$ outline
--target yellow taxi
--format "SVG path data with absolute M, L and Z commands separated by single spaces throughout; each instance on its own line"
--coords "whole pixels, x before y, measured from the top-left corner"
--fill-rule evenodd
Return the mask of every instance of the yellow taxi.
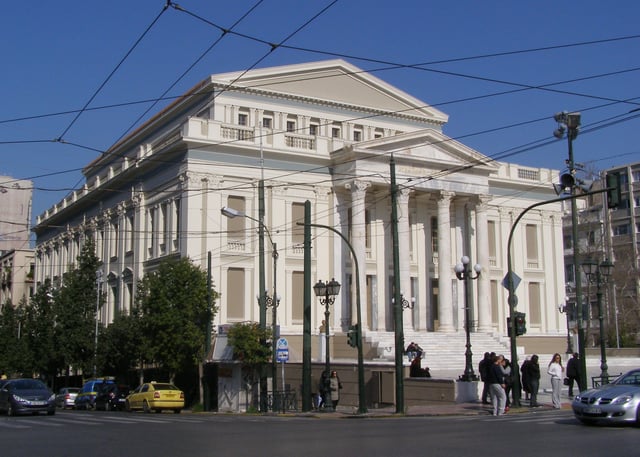
M 184 407 L 184 393 L 175 386 L 169 383 L 150 382 L 142 384 L 138 387 L 130 394 L 126 397 L 125 410 L 131 411 L 140 409 L 147 413 L 154 411 L 159 414 L 162 410 L 171 410 L 178 415 Z

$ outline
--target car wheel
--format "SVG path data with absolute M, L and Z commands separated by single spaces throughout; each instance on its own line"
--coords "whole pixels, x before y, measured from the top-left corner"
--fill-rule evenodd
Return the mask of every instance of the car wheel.
M 151 411 L 151 409 L 149 404 L 147 400 L 144 400 L 143 405 L 143 411 L 146 413 L 150 413 Z
M 51 416 L 54 415 L 55 415 L 55 410 L 49 410 L 51 411 L 47 411 L 47 415 Z
M 181 409 L 177 409 L 173 410 L 174 414 L 179 414 L 181 413 Z
M 7 408 L 7 415 L 10 416 L 15 416 L 16 414 L 14 409 L 10 402 Z
M 128 400 L 125 403 L 125 410 L 128 412 L 132 412 L 131 406 Z
M 636 411 L 636 418 L 635 425 L 636 427 L 640 427 L 640 407 L 639 405 Z
M 105 411 L 111 411 L 111 406 L 110 402 L 106 402 L 105 405 Z

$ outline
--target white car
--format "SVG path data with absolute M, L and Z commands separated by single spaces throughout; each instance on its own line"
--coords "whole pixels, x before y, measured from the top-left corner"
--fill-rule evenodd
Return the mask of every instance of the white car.
M 572 407 L 575 417 L 584 424 L 607 423 L 634 423 L 640 426 L 640 369 L 635 369 L 620 376 L 609 384 L 597 388 L 584 391 L 575 397 L 572 403 Z

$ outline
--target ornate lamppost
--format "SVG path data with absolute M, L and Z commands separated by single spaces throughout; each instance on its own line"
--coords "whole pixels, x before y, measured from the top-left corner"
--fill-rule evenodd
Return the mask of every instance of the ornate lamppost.
M 465 307 L 465 326 L 466 340 L 465 363 L 465 368 L 464 372 L 459 378 L 459 380 L 468 382 L 473 381 L 477 381 L 477 377 L 474 372 L 473 366 L 470 336 L 470 314 L 471 292 L 470 281 L 480 278 L 482 268 L 480 264 L 475 264 L 472 271 L 470 264 L 470 258 L 467 256 L 463 256 L 460 263 L 455 266 L 454 270 L 458 279 L 464 281 Z M 475 277 L 473 273 L 475 271 Z
M 320 302 L 325 308 L 325 323 L 324 327 L 325 333 L 325 378 L 324 378 L 327 384 L 331 373 L 330 362 L 330 327 L 329 323 L 330 313 L 330 306 L 335 302 L 335 298 L 339 293 L 341 285 L 334 279 L 326 283 L 320 280 L 313 287 L 315 295 L 320 298 Z M 332 408 L 330 398 L 325 398 L 325 408 Z M 325 389 L 325 395 L 329 395 L 327 389 Z
M 611 275 L 614 265 L 608 258 L 598 264 L 594 259 L 585 259 L 582 263 L 584 271 L 590 282 L 595 282 L 596 286 L 597 303 L 598 309 L 601 362 L 600 368 L 601 370 L 600 376 L 602 384 L 607 384 L 609 376 L 606 355 L 605 338 L 603 318 L 603 305 L 602 307 L 603 286 Z

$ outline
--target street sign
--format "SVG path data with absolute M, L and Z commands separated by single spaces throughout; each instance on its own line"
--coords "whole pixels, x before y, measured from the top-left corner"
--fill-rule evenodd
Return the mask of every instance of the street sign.
M 513 287 L 514 291 L 517 288 L 521 281 L 521 279 L 515 272 L 511 272 L 511 275 L 513 283 Z M 502 284 L 504 288 L 508 290 L 509 288 L 509 282 L 508 277 L 509 279 L 509 273 L 507 273 L 503 279 Z
M 289 356 L 288 341 L 284 338 L 279 338 L 276 344 L 276 362 L 283 363 L 288 362 Z

